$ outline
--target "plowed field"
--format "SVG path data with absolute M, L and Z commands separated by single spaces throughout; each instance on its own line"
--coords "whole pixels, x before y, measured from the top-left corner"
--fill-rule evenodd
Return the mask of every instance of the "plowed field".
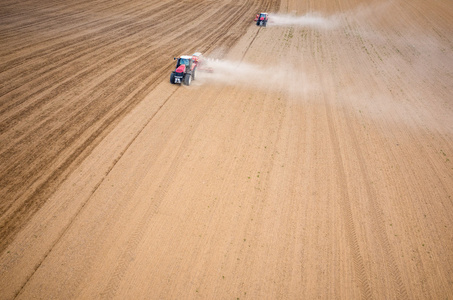
M 449 1 L 273 0 L 93 1 L 29 0 L 19 2 L 8 0 L 0 2 L 0 287 L 0 299 L 104 298 L 131 299 L 310 299 L 318 298 L 369 299 L 453 299 L 453 3 Z M 214 64 L 214 73 L 200 73 L 190 87 L 169 84 L 175 56 L 197 51 L 221 60 Z M 253 17 L 262 10 L 273 13 L 267 28 L 254 26 Z

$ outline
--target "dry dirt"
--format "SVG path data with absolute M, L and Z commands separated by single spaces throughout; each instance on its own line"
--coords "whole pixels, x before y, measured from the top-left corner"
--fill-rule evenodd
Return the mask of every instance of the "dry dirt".
M 453 299 L 453 2 L 446 0 L 380 1 L 342 0 L 150 1 L 102 0 L 69 2 L 60 0 L 1 1 L 0 7 L 0 299 L 95 299 L 298 299 L 331 298 L 354 299 Z M 200 74 L 190 87 L 169 84 L 174 56 L 196 51 L 221 59 L 214 74 Z M 272 23 L 266 28 L 257 28 L 252 20 L 258 11 L 284 14 L 285 24 Z

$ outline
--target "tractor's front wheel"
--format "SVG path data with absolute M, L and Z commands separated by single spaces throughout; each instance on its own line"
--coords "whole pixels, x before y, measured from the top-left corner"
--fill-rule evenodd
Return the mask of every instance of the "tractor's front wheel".
M 196 78 L 196 68 L 194 68 L 192 72 L 192 80 L 195 80 Z
M 171 75 L 170 79 L 170 83 L 175 84 L 175 72 L 172 72 Z
M 186 74 L 184 78 L 184 84 L 188 86 L 189 86 L 191 82 L 192 76 L 191 74 Z

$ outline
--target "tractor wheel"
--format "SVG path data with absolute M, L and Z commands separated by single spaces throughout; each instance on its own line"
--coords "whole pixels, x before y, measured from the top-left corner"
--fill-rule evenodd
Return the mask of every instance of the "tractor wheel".
M 175 72 L 172 72 L 171 75 L 170 79 L 170 83 L 175 84 Z
M 184 78 L 184 84 L 188 86 L 189 86 L 191 82 L 192 76 L 191 74 L 186 74 Z
M 196 68 L 194 68 L 194 70 L 192 72 L 192 80 L 195 80 L 196 78 Z

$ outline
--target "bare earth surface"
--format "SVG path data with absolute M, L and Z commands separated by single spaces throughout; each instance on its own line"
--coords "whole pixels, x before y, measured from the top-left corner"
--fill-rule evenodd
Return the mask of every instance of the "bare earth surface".
M 0 5 L 0 299 L 89 299 L 93 298 L 142 299 L 453 299 L 453 5 L 452 1 L 271 0 L 101 1 L 6 1 Z M 198 51 L 222 59 L 213 74 L 200 74 L 190 87 L 169 84 L 174 57 Z M 255 27 L 253 17 L 262 10 L 286 15 L 284 23 L 273 22 L 266 28 Z

